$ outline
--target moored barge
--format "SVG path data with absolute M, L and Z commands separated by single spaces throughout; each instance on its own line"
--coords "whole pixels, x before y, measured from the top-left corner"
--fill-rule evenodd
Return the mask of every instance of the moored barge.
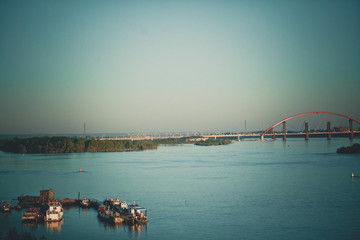
M 107 221 L 113 223 L 121 223 L 125 221 L 124 217 L 120 215 L 120 213 L 112 209 L 109 208 L 111 207 L 100 206 L 98 210 L 98 215 L 102 220 Z
M 121 201 L 118 199 L 108 199 L 104 201 L 104 206 L 100 206 L 98 210 L 98 215 L 101 219 L 112 222 L 122 222 L 126 224 L 147 224 L 147 210 L 140 206 L 135 203 L 131 205 L 127 205 L 126 201 Z
M 34 223 L 41 221 L 43 219 L 41 215 L 40 215 L 38 210 L 35 208 L 29 208 L 22 216 L 22 222 L 36 222 Z

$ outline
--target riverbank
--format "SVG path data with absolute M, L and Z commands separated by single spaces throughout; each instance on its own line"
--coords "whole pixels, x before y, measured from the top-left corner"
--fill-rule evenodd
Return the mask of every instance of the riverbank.
M 72 153 L 95 152 L 114 152 L 135 151 L 139 151 L 153 149 L 157 149 L 159 144 L 193 144 L 201 146 L 213 146 L 230 144 L 233 141 L 225 139 L 208 139 L 204 140 L 203 138 L 194 136 L 190 137 L 147 140 L 101 140 L 93 138 L 90 139 L 74 137 L 61 137 L 55 136 L 53 137 L 42 137 L 22 138 L 4 139 L 0 140 L 0 151 L 23 154 L 52 153 L 50 154 L 59 153 Z
M 158 143 L 151 141 L 142 141 L 120 140 L 112 140 L 102 141 L 94 139 L 88 139 L 73 137 L 35 137 L 31 138 L 27 138 L 21 139 L 17 138 L 0 140 L 0 150 L 6 152 L 19 153 L 23 154 L 30 153 L 71 153 L 94 152 L 113 152 L 134 151 L 138 151 L 152 149 L 157 149 Z

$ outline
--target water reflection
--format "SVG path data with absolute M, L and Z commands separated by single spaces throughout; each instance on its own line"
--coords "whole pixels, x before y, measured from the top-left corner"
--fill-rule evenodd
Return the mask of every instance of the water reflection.
M 2 214 L 3 214 L 5 218 L 9 218 L 11 214 L 10 213 L 12 212 L 8 211 L 10 212 L 2 212 Z
M 46 226 L 48 231 L 52 233 L 57 232 L 61 232 L 61 228 L 63 224 L 64 220 L 57 222 L 46 222 L 45 226 Z
M 146 233 L 147 229 L 147 225 L 145 224 L 138 224 L 130 225 L 122 223 L 112 223 L 100 220 L 101 219 L 98 219 L 99 225 L 103 226 L 107 231 L 119 230 L 120 229 L 126 231 L 128 231 L 130 236 L 133 237 L 138 238 L 143 237 Z
M 330 152 L 332 151 L 332 143 L 333 141 L 328 139 L 327 142 L 327 151 Z
M 61 232 L 61 230 L 64 220 L 63 220 L 59 222 L 44 222 L 40 223 L 34 222 L 23 222 L 21 223 L 22 227 L 28 227 L 31 229 L 35 229 L 39 227 L 41 227 L 40 228 L 45 226 L 48 232 L 52 233 L 56 233 Z
M 34 229 L 38 227 L 39 224 L 35 222 L 22 222 L 22 226 L 25 227 L 29 227 L 30 229 Z
M 128 226 L 129 232 L 129 234 L 133 237 L 139 238 L 140 237 L 145 235 L 146 233 L 147 227 L 146 223 L 145 225 L 143 224 L 134 224 L 136 225 L 132 225 Z

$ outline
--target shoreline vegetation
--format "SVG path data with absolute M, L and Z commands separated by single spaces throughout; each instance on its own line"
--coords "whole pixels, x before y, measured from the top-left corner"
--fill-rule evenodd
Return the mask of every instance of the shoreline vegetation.
M 356 143 L 351 146 L 338 148 L 337 151 L 337 153 L 344 154 L 360 154 L 360 144 Z
M 72 153 L 95 152 L 113 152 L 134 151 L 138 151 L 152 149 L 157 149 L 158 143 L 151 141 L 142 141 L 120 140 L 119 141 L 113 140 L 107 140 L 105 141 L 93 139 L 88 139 L 73 137 L 34 137 L 32 138 L 27 138 L 23 139 L 15 138 L 8 140 L 0 140 L 0 150 L 6 152 L 19 153 L 23 154 L 30 153 Z
M 137 151 L 156 149 L 159 144 L 193 144 L 201 146 L 211 146 L 229 144 L 233 141 L 229 140 L 219 139 L 204 139 L 194 136 L 190 137 L 146 140 L 98 140 L 94 138 L 64 137 L 55 136 L 53 137 L 43 137 L 21 138 L 6 139 L 0 140 L 0 151 L 22 154 L 40 154 L 45 153 L 49 154 L 56 153 L 72 153 L 95 152 L 114 152 Z
M 226 145 L 231 143 L 232 142 L 231 140 L 221 139 L 210 139 L 209 137 L 209 139 L 198 141 L 194 144 L 200 146 L 211 146 Z

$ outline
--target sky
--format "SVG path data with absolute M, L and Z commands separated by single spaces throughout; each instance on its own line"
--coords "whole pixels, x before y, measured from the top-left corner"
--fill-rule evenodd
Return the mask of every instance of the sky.
M 33 134 L 82 133 L 85 121 L 87 133 L 220 131 L 243 131 L 245 120 L 247 130 L 259 130 L 287 117 L 300 113 L 316 111 L 329 111 L 360 119 L 360 21 L 360 1 L 303 0 L 299 1 L 274 0 L 270 1 L 191 0 L 117 1 L 77 0 L 71 1 L 39 0 L 1 0 L 0 8 L 0 134 Z

